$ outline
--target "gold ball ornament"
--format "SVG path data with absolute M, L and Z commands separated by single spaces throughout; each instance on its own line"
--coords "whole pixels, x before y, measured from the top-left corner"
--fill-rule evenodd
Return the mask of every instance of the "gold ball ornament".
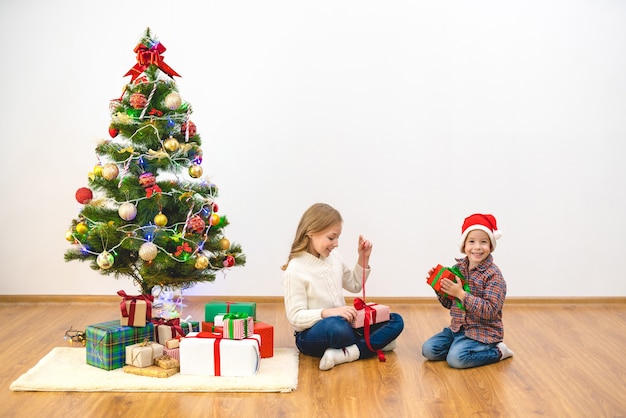
M 167 225 L 168 220 L 167 216 L 160 212 L 160 213 L 155 216 L 154 219 L 155 224 L 160 227 Z
M 99 267 L 106 270 L 112 267 L 114 263 L 114 257 L 109 252 L 105 251 L 98 255 L 98 256 L 96 261 Z
M 175 110 L 179 108 L 181 106 L 182 100 L 180 96 L 177 92 L 172 92 L 167 95 L 164 100 L 164 103 L 167 108 L 171 110 Z
M 180 147 L 180 145 L 179 141 L 172 137 L 169 137 L 168 139 L 164 141 L 163 145 L 165 149 L 169 152 L 173 152 L 177 151 Z
M 67 230 L 65 234 L 65 239 L 70 242 L 73 242 L 75 239 L 71 230 Z
M 80 234 L 84 234 L 88 232 L 88 227 L 85 223 L 81 222 L 77 224 L 75 228 L 77 233 Z
M 197 164 L 194 164 L 189 167 L 189 175 L 193 178 L 198 178 L 202 176 L 203 172 L 203 170 L 201 166 Z
M 93 173 L 96 176 L 102 176 L 103 166 L 100 164 L 98 164 L 94 166 Z
M 215 226 L 219 224 L 220 220 L 220 215 L 213 213 L 209 218 L 209 222 L 211 226 Z
M 133 203 L 129 202 L 125 202 L 119 207 L 118 211 L 119 217 L 126 221 L 130 221 L 134 219 L 136 217 L 137 213 L 137 209 L 135 205 Z
M 151 261 L 155 259 L 157 255 L 158 249 L 155 244 L 151 242 L 147 242 L 143 244 L 142 244 L 140 248 L 139 249 L 139 256 L 142 260 L 147 261 Z
M 219 242 L 220 247 L 224 250 L 228 250 L 230 247 L 230 241 L 226 238 L 222 238 Z
M 112 180 L 116 178 L 117 178 L 118 174 L 119 174 L 119 170 L 116 164 L 112 163 L 106 163 L 102 168 L 102 177 L 106 179 L 107 180 Z
M 194 267 L 199 270 L 202 270 L 207 268 L 209 264 L 209 260 L 206 256 L 202 255 L 201 255 L 196 258 L 195 266 Z

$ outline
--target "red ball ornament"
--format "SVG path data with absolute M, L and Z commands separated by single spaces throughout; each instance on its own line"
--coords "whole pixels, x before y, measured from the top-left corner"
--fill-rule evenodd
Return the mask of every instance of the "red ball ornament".
M 224 267 L 233 267 L 235 264 L 235 259 L 233 256 L 229 255 L 224 259 L 223 263 Z
M 188 230 L 195 233 L 199 234 L 203 232 L 206 226 L 204 220 L 200 217 L 196 215 L 192 217 L 191 217 L 188 222 Z
M 189 121 L 186 122 L 181 125 L 181 134 L 186 135 L 188 129 L 189 138 L 190 137 L 194 137 L 196 134 L 196 126 L 193 122 Z
M 110 126 L 109 129 L 109 136 L 110 134 L 111 138 L 115 138 L 118 135 L 119 131 L 115 128 L 112 126 Z
M 82 204 L 86 204 L 90 202 L 93 198 L 93 194 L 92 192 L 89 188 L 85 187 L 80 187 L 76 192 L 75 196 L 77 201 Z
M 141 186 L 145 188 L 154 186 L 156 183 L 156 178 L 153 174 L 149 172 L 145 172 L 139 176 L 138 181 Z
M 147 104 L 147 99 L 145 95 L 141 93 L 133 93 L 130 97 L 129 101 L 131 106 L 135 109 L 143 109 Z
M 217 204 L 216 203 L 212 203 L 212 212 L 218 212 L 219 208 Z

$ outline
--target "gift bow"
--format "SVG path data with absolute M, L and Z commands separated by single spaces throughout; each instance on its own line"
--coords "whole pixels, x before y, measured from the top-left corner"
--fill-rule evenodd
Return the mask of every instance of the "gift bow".
M 137 300 L 144 300 L 146 303 L 146 319 L 149 320 L 151 319 L 151 313 L 152 303 L 155 298 L 151 295 L 141 295 L 133 296 L 127 295 L 124 290 L 121 290 L 116 293 L 123 298 L 122 299 L 120 306 L 122 317 L 128 317 L 128 326 L 133 326 L 134 322 L 135 310 Z M 127 309 L 127 301 L 130 301 L 130 310 Z
M 137 62 L 124 76 L 131 75 L 131 83 L 138 77 L 151 65 L 155 65 L 169 76 L 173 78 L 175 76 L 181 77 L 169 65 L 165 63 L 163 58 L 161 55 L 166 49 L 159 41 L 150 47 L 148 47 L 140 43 L 133 49 L 137 54 Z
M 367 346 L 370 351 L 377 353 L 379 361 L 383 362 L 387 360 L 386 359 L 382 350 L 374 350 L 371 345 L 370 340 L 370 318 L 371 322 L 375 323 L 377 311 L 370 305 L 367 305 L 363 299 L 359 298 L 355 298 L 353 303 L 356 310 L 364 310 L 364 338 Z

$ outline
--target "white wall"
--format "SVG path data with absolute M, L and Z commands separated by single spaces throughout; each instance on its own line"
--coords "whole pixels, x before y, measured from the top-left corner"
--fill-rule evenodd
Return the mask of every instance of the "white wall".
M 122 77 L 135 62 L 133 48 L 148 25 L 167 48 L 164 60 L 183 76 L 177 80 L 182 97 L 194 106 L 193 118 L 204 141 L 204 169 L 221 188 L 220 209 L 229 216 L 228 238 L 242 244 L 249 263 L 211 284 L 197 285 L 188 295 L 281 296 L 280 265 L 285 261 L 300 214 L 312 203 L 324 200 L 339 209 L 346 220 L 339 250 L 352 264 L 356 259 L 356 240 L 360 232 L 374 242 L 373 273 L 367 288 L 368 296 L 432 296 L 424 280 L 427 269 L 436 263 L 451 264 L 460 255 L 456 246 L 463 218 L 474 212 L 495 213 L 504 234 L 494 255 L 508 282 L 510 296 L 626 296 L 626 277 L 621 267 L 626 243 L 626 2 L 617 0 L 439 1 L 268 0 L 175 2 L 158 0 L 149 3 L 21 0 L 0 1 L 2 151 L 0 157 L 2 239 L 0 243 L 0 294 L 112 294 L 119 289 L 135 290 L 130 280 L 101 276 L 81 262 L 64 263 L 65 231 L 79 209 L 74 194 L 96 162 L 94 150 L 97 139 L 108 137 L 108 101 L 118 96 L 129 78 Z

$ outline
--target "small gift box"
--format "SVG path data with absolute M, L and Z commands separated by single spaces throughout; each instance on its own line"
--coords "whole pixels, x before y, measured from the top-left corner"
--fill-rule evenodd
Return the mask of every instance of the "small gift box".
M 163 351 L 164 355 L 167 355 L 177 360 L 180 360 L 180 349 L 178 348 L 172 348 L 172 349 L 165 347 Z
M 166 341 L 164 345 L 167 349 L 179 348 L 179 345 L 181 337 L 176 338 L 172 339 Z
M 260 349 L 261 358 L 269 358 L 273 357 L 274 351 L 274 327 L 271 325 L 257 320 L 254 324 L 254 330 L 255 334 L 259 335 L 261 340 L 261 344 Z
M 368 319 L 368 324 L 371 325 L 389 321 L 390 317 L 390 308 L 385 305 L 370 302 L 365 304 L 359 297 L 354 300 L 354 305 L 357 310 L 357 314 L 355 319 L 352 324 L 353 328 L 361 328 L 365 326 L 366 318 Z
M 154 365 L 142 368 L 130 365 L 126 365 L 122 370 L 126 373 L 144 376 L 160 378 L 166 378 L 178 373 L 179 369 L 177 368 L 173 368 L 165 369 Z
M 121 325 L 143 327 L 149 322 L 152 316 L 152 308 L 153 296 L 149 295 L 141 295 L 133 296 L 127 295 L 122 289 L 116 293 L 123 298 L 120 304 L 121 317 L 120 322 Z
M 212 322 L 210 322 L 202 321 L 201 331 L 203 332 L 207 332 L 216 333 L 220 335 L 222 335 L 223 330 L 223 326 L 217 326 Z
M 229 313 L 224 316 L 223 321 L 223 331 L 222 335 L 224 338 L 240 340 L 249 337 L 254 334 L 254 318 L 245 313 Z
M 205 304 L 205 321 L 215 323 L 215 316 L 232 312 L 244 312 L 256 319 L 256 302 L 234 302 L 212 301 Z
M 107 370 L 112 370 L 124 367 L 126 356 L 125 347 L 134 344 L 141 342 L 147 339 L 152 339 L 154 332 L 152 323 L 147 323 L 145 327 L 133 327 L 120 325 L 120 319 L 91 325 L 86 327 L 86 363 L 99 368 Z
M 177 337 L 183 337 L 184 333 L 180 325 L 180 319 L 178 318 L 171 319 L 157 318 L 153 318 L 152 322 L 154 325 L 154 340 L 160 344 L 165 345 L 166 341 L 173 339 Z
M 126 364 L 138 367 L 147 367 L 153 365 L 155 358 L 159 357 L 163 355 L 163 345 L 147 341 L 144 342 L 127 346 L 126 349 Z
M 454 267 L 448 268 L 438 264 L 433 270 L 432 274 L 427 278 L 427 282 L 435 291 L 443 293 L 441 290 L 441 280 L 445 278 L 452 280 L 454 282 L 460 279 L 463 284 L 463 277 L 458 268 Z M 450 299 L 455 299 L 455 297 L 446 294 L 444 295 Z
M 162 356 L 155 358 L 154 363 L 157 366 L 165 369 L 169 369 L 174 368 L 178 369 L 180 364 L 178 359 L 172 357 L 166 354 L 162 355 Z
M 232 340 L 219 337 L 215 338 L 215 334 L 200 332 L 202 333 L 192 333 L 181 340 L 180 349 L 180 373 L 190 375 L 217 376 L 248 376 L 255 375 L 258 371 L 260 363 L 260 338 L 257 334 L 242 340 Z
M 197 321 L 191 321 L 191 316 L 187 316 L 186 320 L 185 318 L 180 320 L 180 325 L 184 335 L 186 335 L 190 332 L 199 332 L 200 330 L 200 323 Z

